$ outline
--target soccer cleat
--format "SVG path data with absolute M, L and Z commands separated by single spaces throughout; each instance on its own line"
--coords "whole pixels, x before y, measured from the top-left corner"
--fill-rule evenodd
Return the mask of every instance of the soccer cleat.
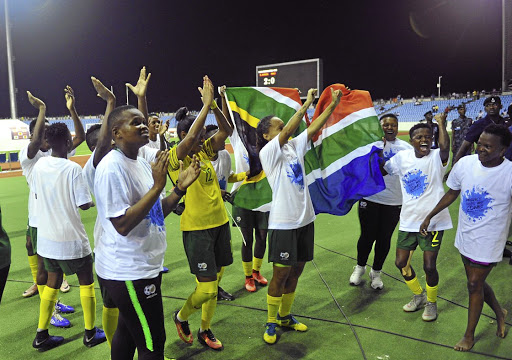
M 59 312 L 55 311 L 54 311 L 51 318 L 50 323 L 52 325 L 56 327 L 65 328 L 70 327 L 71 325 L 69 320 L 61 316 Z
M 265 332 L 263 336 L 264 341 L 269 344 L 274 344 L 277 340 L 276 330 L 277 324 L 275 323 L 267 323 Z
M 168 273 L 169 272 L 169 268 L 164 266 L 163 267 L 161 271 L 163 273 Z
M 383 283 L 381 277 L 381 271 L 374 271 L 372 268 L 369 273 L 369 276 L 371 280 L 371 287 L 376 290 L 380 290 L 383 289 Z
M 266 278 L 262 276 L 260 272 L 258 271 L 253 270 L 252 275 L 253 279 L 261 285 L 264 286 L 268 284 L 268 282 Z
M 61 292 L 66 293 L 70 291 L 70 286 L 67 281 L 66 279 L 63 279 L 60 289 Z
M 93 336 L 88 338 L 87 334 L 84 334 L 83 340 L 83 344 L 88 347 L 92 347 L 102 343 L 106 341 L 106 337 L 104 332 L 103 330 L 96 327 L 95 328 L 95 332 Z
M 30 297 L 38 293 L 38 289 L 36 284 L 32 284 L 28 289 L 23 292 L 22 296 L 26 298 L 29 297 Z
M 199 329 L 197 336 L 199 341 L 202 345 L 210 347 L 211 349 L 219 351 L 223 349 L 223 346 L 221 342 L 217 339 L 216 339 L 211 330 L 212 329 L 208 329 L 202 332 Z
M 55 305 L 55 310 L 60 313 L 72 313 L 76 310 L 71 306 L 69 306 L 62 303 L 59 298 Z
M 428 322 L 433 321 L 437 319 L 437 303 L 435 302 L 428 302 L 427 300 L 422 317 L 423 320 Z
M 193 337 L 190 331 L 188 321 L 179 321 L 178 317 L 177 316 L 179 312 L 179 310 L 178 310 L 173 313 L 173 319 L 175 323 L 177 330 L 180 339 L 186 343 L 191 344 L 193 341 Z
M 219 286 L 218 289 L 217 300 L 233 301 L 236 298 L 231 294 L 229 293 Z
M 356 286 L 359 285 L 361 283 L 361 279 L 365 272 L 367 267 L 363 266 L 356 265 L 354 268 L 354 270 L 350 277 L 349 281 L 351 286 L 352 285 Z
M 255 292 L 256 290 L 255 281 L 253 277 L 246 277 L 245 282 L 245 287 L 247 291 L 251 292 Z
M 304 324 L 300 322 L 290 314 L 284 317 L 281 317 L 278 313 L 277 318 L 277 325 L 283 327 L 287 327 L 292 329 L 296 331 L 304 332 L 307 331 L 308 327 Z
M 402 307 L 405 312 L 412 312 L 416 311 L 422 307 L 424 307 L 427 302 L 426 294 L 424 290 L 422 293 L 418 295 L 414 295 L 411 301 Z
M 51 336 L 49 335 L 47 330 L 43 332 L 46 334 L 46 338 L 43 334 L 39 333 L 38 333 L 35 338 L 32 345 L 35 349 L 37 349 L 41 351 L 45 351 L 53 348 L 63 343 L 64 339 L 63 337 L 59 336 Z

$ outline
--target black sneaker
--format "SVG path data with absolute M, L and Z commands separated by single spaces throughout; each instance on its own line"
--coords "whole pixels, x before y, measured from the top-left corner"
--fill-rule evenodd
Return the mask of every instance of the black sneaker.
M 63 337 L 59 336 L 51 336 L 48 334 L 48 330 L 45 330 L 45 331 L 37 333 L 36 337 L 33 342 L 32 346 L 36 349 L 40 350 L 41 351 L 45 351 L 53 348 L 58 346 L 63 343 L 64 339 Z
M 512 257 L 512 252 L 509 250 L 505 248 L 503 253 L 503 257 Z
M 219 286 L 218 289 L 217 301 L 218 300 L 232 301 L 236 298 L 233 295 L 227 292 Z
M 92 347 L 102 343 L 106 341 L 106 336 L 103 330 L 96 327 L 95 328 L 95 334 L 90 337 L 87 336 L 87 332 L 86 334 L 84 334 L 83 340 L 83 344 L 88 347 Z

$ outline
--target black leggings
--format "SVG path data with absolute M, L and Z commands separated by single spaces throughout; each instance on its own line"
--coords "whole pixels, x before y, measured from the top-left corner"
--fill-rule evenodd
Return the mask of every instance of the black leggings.
M 111 360 L 126 359 L 133 359 L 136 347 L 138 352 L 138 359 L 164 359 L 164 346 L 166 337 L 164 326 L 164 318 L 161 291 L 161 273 L 158 277 L 151 279 L 124 281 L 106 280 L 98 277 L 99 281 L 108 292 L 114 303 L 119 309 L 119 316 L 118 325 L 112 342 L 111 355 Z
M 7 266 L 1 269 L 0 270 L 0 304 L 1 302 L 1 301 L 3 293 L 7 279 L 10 267 L 10 265 L 7 265 Z
M 375 242 L 375 254 L 372 268 L 376 271 L 380 271 L 388 254 L 390 249 L 391 237 L 396 226 L 399 221 L 401 206 L 394 206 L 379 204 L 363 199 L 359 203 L 358 211 L 361 230 L 361 234 L 357 246 L 357 264 L 365 267 L 374 242 Z

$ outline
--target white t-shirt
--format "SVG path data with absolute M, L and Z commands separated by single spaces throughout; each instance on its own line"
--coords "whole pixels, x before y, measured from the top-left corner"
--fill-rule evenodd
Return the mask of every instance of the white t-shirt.
M 448 166 L 443 166 L 440 156 L 440 149 L 432 149 L 428 155 L 421 158 L 416 158 L 414 149 L 400 151 L 383 166 L 387 172 L 392 175 L 399 175 L 403 200 L 401 209 L 399 230 L 410 232 L 418 232 L 421 224 L 425 218 L 444 195 L 443 178 Z M 432 218 L 429 226 L 428 231 L 439 231 L 452 228 L 452 223 L 448 209 L 444 209 L 439 214 Z
M 219 184 L 221 190 L 227 190 L 227 185 L 229 176 L 233 173 L 231 166 L 231 158 L 229 152 L 226 150 L 220 150 L 216 160 L 210 160 L 213 167 L 216 173 Z
M 477 261 L 484 262 L 498 262 L 502 260 L 504 247 L 507 239 L 512 213 L 512 162 L 506 159 L 498 166 L 490 168 L 484 167 L 478 159 L 478 154 L 462 157 L 452 169 L 446 185 L 453 190 L 460 190 L 461 200 L 459 210 L 458 225 L 455 240 L 455 246 L 461 254 Z
M 397 206 L 402 204 L 402 195 L 400 181 L 398 176 L 386 175 L 384 179 L 386 187 L 383 191 L 368 197 L 363 198 L 375 203 L 386 205 Z M 393 141 L 386 141 L 386 144 L 383 150 L 384 160 L 387 161 L 397 154 L 400 151 L 413 149 L 410 144 L 400 139 L 397 138 Z
M 143 158 L 149 163 L 154 162 L 156 158 L 157 154 L 160 149 L 159 147 L 155 148 L 155 147 L 146 146 L 139 148 L 138 156 Z
M 242 172 L 246 172 L 250 170 L 249 159 L 248 153 L 239 136 L 236 127 L 233 129 L 233 133 L 230 137 L 230 141 L 233 148 L 235 160 L 235 170 L 237 174 Z M 231 192 L 234 192 L 242 183 L 242 181 L 233 184 Z
M 139 201 L 149 190 L 153 185 L 152 171 L 149 163 L 139 156 L 135 161 L 128 158 L 118 150 L 111 150 L 102 160 L 97 167 L 94 186 L 96 197 L 98 213 L 103 231 L 100 237 L 95 240 L 95 265 L 97 274 L 104 279 L 121 281 L 143 279 L 151 279 L 157 277 L 163 265 L 164 256 L 167 245 L 164 218 L 160 197 L 155 203 L 150 211 L 142 221 L 125 236 L 120 235 L 114 227 L 110 219 L 124 215 L 128 209 Z
M 144 147 L 152 148 L 155 149 L 160 150 L 160 136 L 158 133 L 156 136 L 156 140 L 154 141 L 153 142 L 150 138 L 148 144 L 144 145 Z
M 34 166 L 39 159 L 49 156 L 51 156 L 52 152 L 51 149 L 46 152 L 39 150 L 38 151 L 35 156 L 31 159 L 28 158 L 28 145 L 20 151 L 19 157 L 20 161 L 20 165 L 22 169 L 22 173 L 26 178 L 29 187 L 28 210 L 28 218 L 29 226 L 37 228 L 37 214 L 34 210 L 35 204 L 35 196 L 30 186 L 32 178 L 32 171 Z M 75 155 L 75 150 L 73 150 L 68 154 L 68 158 Z
M 277 136 L 265 145 L 260 152 L 260 159 L 264 170 L 272 190 L 272 201 L 269 219 L 269 229 L 296 229 L 307 225 L 315 220 L 315 215 L 306 181 L 306 177 L 304 167 L 304 156 L 309 147 L 308 144 L 307 133 L 306 129 L 298 136 L 290 141 L 281 148 L 279 141 L 279 136 Z
M 92 201 L 86 182 L 82 175 L 82 168 L 77 164 L 67 159 L 49 156 L 40 159 L 33 167 L 31 177 L 32 181 L 30 185 L 36 196 L 35 210 L 38 215 L 38 246 L 37 251 L 40 256 L 51 259 L 64 260 L 83 258 L 91 253 L 91 249 L 84 226 L 81 221 L 78 207 Z

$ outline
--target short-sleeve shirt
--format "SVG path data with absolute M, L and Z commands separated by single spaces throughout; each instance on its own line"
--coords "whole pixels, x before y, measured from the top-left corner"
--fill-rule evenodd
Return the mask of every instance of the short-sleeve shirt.
M 459 117 L 453 120 L 451 124 L 453 137 L 453 143 L 452 145 L 454 149 L 458 150 L 462 144 L 473 122 L 471 118 L 466 117 L 464 118 Z
M 401 151 L 384 164 L 384 168 L 390 175 L 399 175 L 403 200 L 400 218 L 400 223 L 399 230 L 409 232 L 419 232 L 420 225 L 433 208 L 444 195 L 443 178 L 448 166 L 443 166 L 440 156 L 440 149 L 432 149 L 428 155 L 420 158 L 416 158 L 414 149 Z M 448 209 L 444 209 L 438 214 L 432 218 L 428 230 L 431 231 L 439 231 L 452 228 L 452 223 Z
M 38 255 L 49 259 L 66 260 L 83 258 L 91 253 L 91 249 L 87 235 L 79 214 L 78 207 L 92 201 L 88 187 L 82 173 L 82 168 L 77 164 L 67 159 L 50 156 L 39 160 L 32 169 L 32 178 L 30 186 L 36 195 L 35 207 L 38 217 Z
M 216 173 L 220 188 L 223 190 L 227 190 L 227 185 L 229 176 L 233 173 L 231 166 L 231 156 L 227 150 L 220 150 L 216 160 L 211 160 L 211 163 Z
M 465 140 L 471 143 L 477 143 L 478 140 L 480 136 L 484 130 L 487 126 L 494 123 L 489 116 L 490 115 L 486 115 L 485 117 L 481 119 L 474 122 L 470 127 L 466 135 Z
M 277 136 L 266 144 L 260 151 L 260 160 L 272 190 L 272 202 L 270 211 L 268 229 L 297 229 L 309 224 L 315 220 L 315 215 L 306 181 L 306 176 L 304 168 L 304 156 L 309 147 L 308 145 L 307 130 L 306 130 L 281 147 L 279 141 L 279 136 Z
M 185 210 L 181 216 L 180 229 L 184 231 L 204 230 L 220 226 L 228 222 L 228 218 L 222 197 L 218 180 L 214 169 L 209 159 L 214 156 L 211 139 L 207 139 L 203 144 L 202 150 L 196 155 L 200 161 L 200 175 L 187 189 L 186 195 L 184 196 Z M 173 182 L 176 183 L 179 173 L 179 162 L 176 151 L 177 145 L 169 150 L 169 173 Z M 188 168 L 192 160 L 188 155 L 183 160 L 184 169 Z
M 387 174 L 384 178 L 386 188 L 380 192 L 371 196 L 363 198 L 369 201 L 385 205 L 397 206 L 402 204 L 402 194 L 399 177 Z M 383 150 L 384 161 L 388 161 L 400 151 L 405 150 L 412 149 L 412 146 L 407 142 L 397 138 L 393 141 L 386 141 L 386 144 Z
M 455 240 L 455 246 L 462 255 L 481 262 L 498 262 L 502 260 L 504 247 L 507 239 L 512 213 L 512 162 L 506 159 L 498 166 L 489 168 L 482 166 L 476 154 L 461 158 L 455 165 L 450 173 L 447 183 L 448 187 L 454 190 L 460 190 L 461 199 L 459 209 L 458 225 Z
M 119 234 L 111 222 L 111 218 L 116 218 L 125 214 L 127 210 L 141 200 L 153 186 L 154 182 L 150 165 L 143 158 L 139 157 L 135 160 L 129 158 L 117 150 L 111 150 L 101 161 L 97 166 L 94 184 L 98 214 L 103 231 L 100 237 L 95 240 L 95 266 L 97 274 L 103 279 L 124 281 L 128 280 L 149 279 L 157 277 L 163 265 L 165 251 L 167 247 L 164 217 L 160 197 L 156 200 L 149 212 L 126 236 Z

